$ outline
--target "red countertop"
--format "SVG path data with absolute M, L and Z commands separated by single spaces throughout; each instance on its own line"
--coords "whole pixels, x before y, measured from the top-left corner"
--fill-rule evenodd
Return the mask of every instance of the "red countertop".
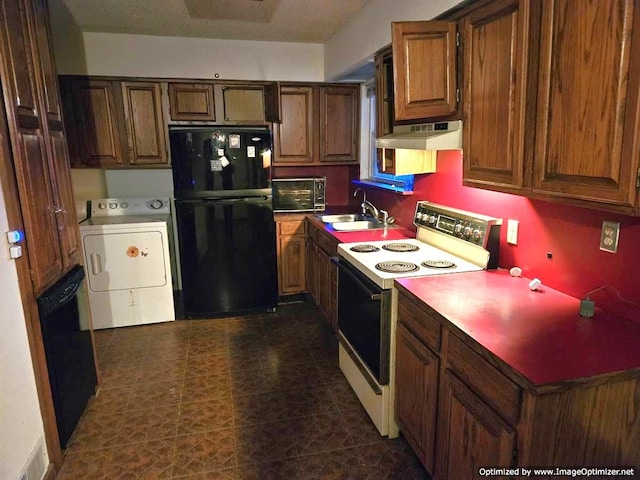
M 540 291 L 531 291 L 528 287 L 530 279 L 510 276 L 506 270 L 489 271 L 401 279 L 396 282 L 432 308 L 452 324 L 536 386 L 546 385 L 633 369 L 640 369 L 640 325 L 596 308 L 594 318 L 579 317 L 580 300 L 543 286 Z

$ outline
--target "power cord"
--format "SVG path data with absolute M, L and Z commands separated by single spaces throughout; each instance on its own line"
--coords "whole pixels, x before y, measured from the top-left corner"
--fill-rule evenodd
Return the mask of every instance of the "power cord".
M 613 287 L 608 285 L 604 285 L 590 291 L 583 295 L 580 304 L 580 316 L 590 318 L 594 316 L 595 307 L 595 303 L 589 296 L 600 291 L 609 289 L 613 291 L 618 299 L 618 300 L 627 304 L 635 307 L 640 308 L 640 304 L 630 301 L 622 297 L 618 290 Z

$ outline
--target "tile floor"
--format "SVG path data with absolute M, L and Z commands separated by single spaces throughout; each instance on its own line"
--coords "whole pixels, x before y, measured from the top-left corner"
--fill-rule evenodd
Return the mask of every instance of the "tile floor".
M 99 393 L 89 404 L 69 443 L 58 479 L 253 479 L 257 480 L 336 479 L 429 479 L 403 438 L 392 440 L 380 437 L 337 367 L 337 341 L 315 308 L 306 303 L 281 306 L 277 313 L 209 320 L 194 320 L 100 331 L 96 332 L 97 352 L 104 381 Z

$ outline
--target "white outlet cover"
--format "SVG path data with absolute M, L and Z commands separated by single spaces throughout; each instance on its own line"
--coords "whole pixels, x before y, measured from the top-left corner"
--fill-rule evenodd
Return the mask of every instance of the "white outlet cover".
M 518 230 L 519 222 L 516 220 L 509 219 L 507 223 L 507 243 L 517 245 L 518 239 Z
M 603 221 L 600 243 L 600 250 L 605 251 L 611 253 L 616 253 L 618 245 L 619 240 L 620 226 L 620 222 L 607 221 Z

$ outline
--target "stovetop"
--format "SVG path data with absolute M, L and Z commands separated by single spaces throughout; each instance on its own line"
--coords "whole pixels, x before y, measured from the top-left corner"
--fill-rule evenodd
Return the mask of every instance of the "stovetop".
M 404 240 L 344 243 L 338 245 L 338 254 L 363 273 L 378 286 L 384 289 L 392 288 L 394 279 L 399 278 L 477 271 L 483 270 L 487 266 L 481 262 L 474 263 L 417 239 L 408 238 Z M 399 262 L 408 271 L 398 272 L 383 271 L 378 268 L 383 264 Z M 417 248 L 412 251 L 391 251 L 383 247 L 391 244 L 401 244 Z M 434 269 L 422 264 L 429 261 L 437 263 Z M 369 250 L 365 252 L 357 251 L 362 249 Z M 409 249 L 401 246 L 400 250 Z

